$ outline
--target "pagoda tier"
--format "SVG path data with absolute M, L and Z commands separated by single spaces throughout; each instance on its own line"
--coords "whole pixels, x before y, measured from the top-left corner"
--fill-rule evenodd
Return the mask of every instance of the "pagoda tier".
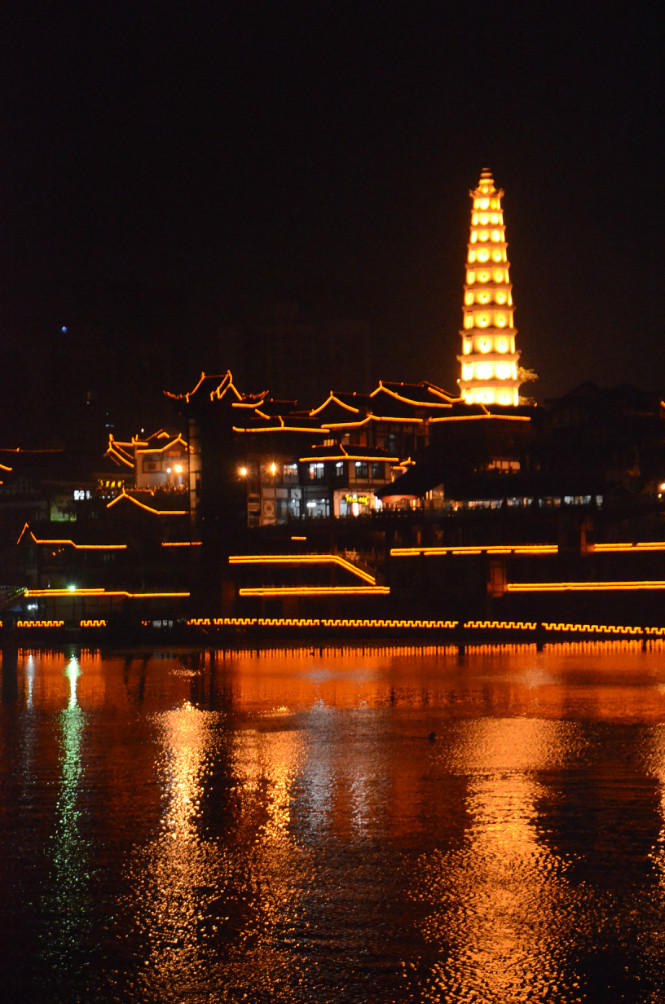
M 483 168 L 477 188 L 470 192 L 473 203 L 467 257 L 463 312 L 462 353 L 458 358 L 461 364 L 460 393 L 466 403 L 517 405 L 519 400 L 518 353 L 515 348 L 516 330 L 513 325 L 514 309 L 501 202 L 503 191 L 496 188 L 490 171 Z

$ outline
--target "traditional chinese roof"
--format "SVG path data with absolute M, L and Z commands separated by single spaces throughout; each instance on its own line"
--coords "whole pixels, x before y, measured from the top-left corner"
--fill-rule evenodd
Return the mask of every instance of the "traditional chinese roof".
M 25 523 L 17 540 L 17 545 L 28 542 L 40 546 L 71 549 L 85 551 L 108 551 L 127 550 L 127 545 L 120 537 L 117 528 L 109 524 L 102 524 L 94 520 L 85 520 L 56 527 L 52 522 L 41 522 L 34 524 Z
M 296 413 L 292 415 L 279 415 L 273 416 L 263 412 L 263 409 L 258 409 L 248 414 L 234 416 L 233 432 L 240 433 L 304 433 L 311 435 L 327 435 L 329 430 L 321 425 L 317 420 L 301 413 Z
M 128 490 L 123 488 L 121 492 L 106 505 L 108 510 L 120 504 L 134 506 L 138 509 L 159 516 L 188 516 L 189 510 L 183 506 L 183 496 L 166 493 L 157 494 L 153 491 L 145 489 Z
M 386 450 L 377 447 L 355 446 L 347 446 L 340 444 L 331 445 L 315 446 L 305 455 L 298 459 L 302 462 L 325 461 L 341 461 L 345 460 L 362 461 L 382 461 L 397 462 L 400 458 L 388 454 Z
M 192 391 L 182 394 L 165 391 L 165 395 L 172 399 L 189 403 L 195 398 L 211 401 L 226 399 L 236 405 L 253 408 L 260 404 L 268 395 L 267 390 L 256 394 L 241 393 L 234 384 L 231 370 L 222 375 L 207 375 L 203 371 Z
M 451 395 L 442 389 L 427 381 L 422 381 L 418 383 L 402 383 L 380 380 L 376 389 L 369 395 L 371 399 L 381 394 L 388 396 L 400 401 L 428 409 L 432 407 L 436 409 L 450 407 L 453 403 L 462 400 L 457 396 Z
M 426 419 L 449 412 L 460 400 L 451 396 L 435 385 L 425 381 L 415 384 L 381 381 L 370 394 L 361 394 L 331 391 L 326 401 L 310 412 L 329 428 L 341 428 L 356 427 L 370 421 L 422 423 Z

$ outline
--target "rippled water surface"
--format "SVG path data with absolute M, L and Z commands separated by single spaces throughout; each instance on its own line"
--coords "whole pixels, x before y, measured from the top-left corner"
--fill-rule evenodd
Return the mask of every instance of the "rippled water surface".
M 469 651 L 393 648 L 103 656 L 93 652 L 4 652 L 0 717 L 0 999 L 15 1002 L 379 1002 L 665 1002 L 665 648 L 590 646 Z

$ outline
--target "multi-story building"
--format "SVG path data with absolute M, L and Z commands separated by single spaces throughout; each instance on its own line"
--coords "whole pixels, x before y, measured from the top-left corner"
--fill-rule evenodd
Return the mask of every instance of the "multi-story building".
M 483 168 L 478 185 L 470 194 L 473 200 L 464 292 L 462 342 L 460 389 L 463 400 L 469 404 L 518 405 L 520 380 L 518 369 L 519 354 L 515 347 L 516 330 L 513 323 L 514 308 L 501 200 L 504 192 L 496 188 L 491 172 Z

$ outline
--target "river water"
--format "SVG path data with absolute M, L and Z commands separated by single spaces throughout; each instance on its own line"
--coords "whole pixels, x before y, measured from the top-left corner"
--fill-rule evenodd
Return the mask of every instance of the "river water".
M 665 648 L 592 644 L 545 649 L 523 646 L 467 651 L 405 647 L 108 655 L 84 651 L 3 653 L 0 731 L 0 999 L 15 1002 L 166 1002 L 372 1002 L 665 1002 Z

